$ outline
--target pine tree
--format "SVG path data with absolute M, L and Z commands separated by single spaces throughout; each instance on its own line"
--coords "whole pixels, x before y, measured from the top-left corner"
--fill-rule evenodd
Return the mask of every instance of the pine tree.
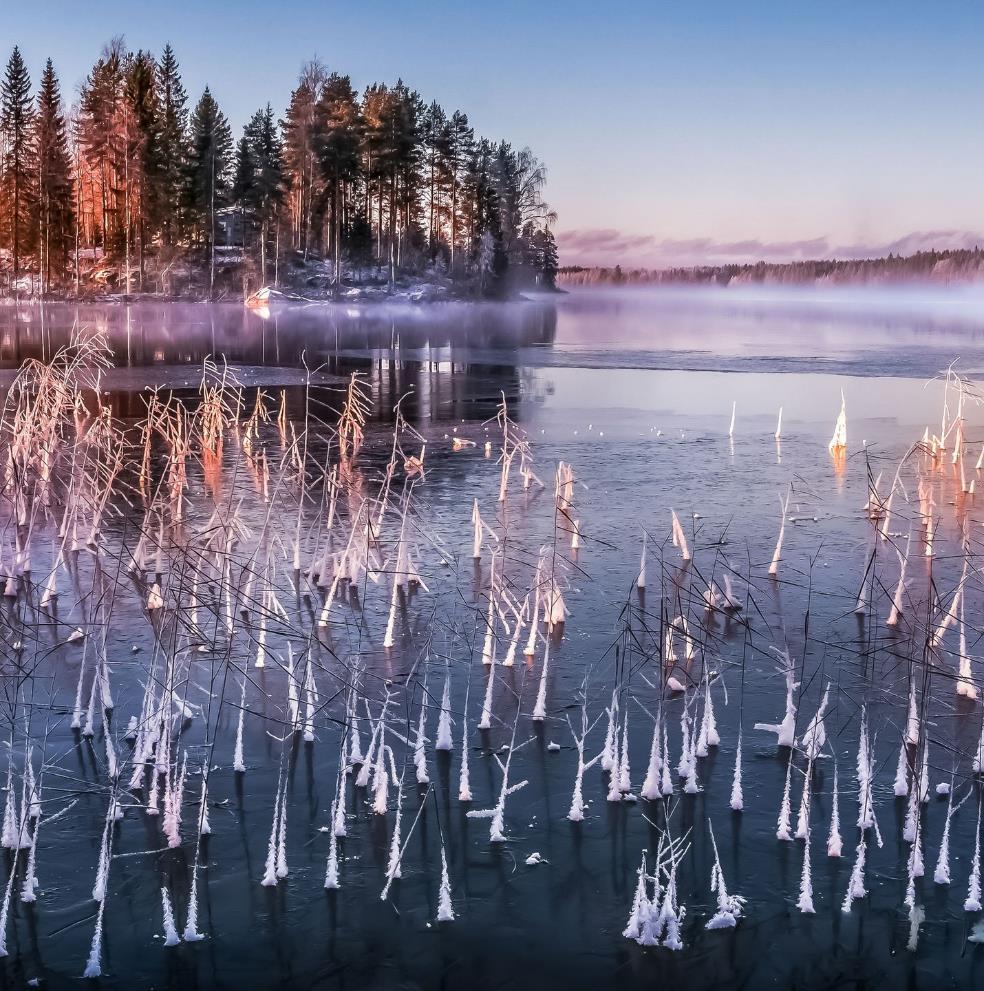
M 18 47 L 15 47 L 7 63 L 0 90 L 0 144 L 3 148 L 1 199 L 4 239 L 11 249 L 14 283 L 19 279 L 22 261 L 30 250 L 34 231 L 32 216 L 34 201 L 34 183 L 37 172 L 33 134 L 34 107 L 32 102 L 30 77 Z
M 460 221 L 462 193 L 466 183 L 466 169 L 474 147 L 474 133 L 469 124 L 467 115 L 457 110 L 451 117 L 448 136 L 448 163 L 450 227 L 450 257 L 452 272 L 455 265 L 457 247 L 460 239 Z
M 293 92 L 285 118 L 281 123 L 283 134 L 283 163 L 285 184 L 289 192 L 288 206 L 290 211 L 293 247 L 302 250 L 306 261 L 311 247 L 315 201 L 319 191 L 316 150 L 315 146 L 317 121 L 316 107 L 326 73 L 320 63 L 313 61 L 305 67 L 298 85 Z
M 473 252 L 477 250 L 478 242 L 482 234 L 498 226 L 499 211 L 492 173 L 492 162 L 494 154 L 494 146 L 484 137 L 475 146 L 469 160 L 466 177 L 466 187 L 468 199 L 468 236 Z
M 190 126 L 190 150 L 188 174 L 188 200 L 189 212 L 199 244 L 203 246 L 209 261 L 209 293 L 214 294 L 215 274 L 215 220 L 217 211 L 225 204 L 229 193 L 233 140 L 228 120 L 219 108 L 207 86 L 192 115 Z
M 396 268 L 412 260 L 415 251 L 424 252 L 425 236 L 421 222 L 423 198 L 424 137 L 425 105 L 417 92 L 409 89 L 401 80 L 390 90 L 390 97 L 385 106 L 383 126 L 386 134 L 384 161 L 387 191 L 389 225 L 386 239 L 391 283 L 395 277 Z
M 415 91 L 408 91 L 406 100 L 401 103 L 401 116 L 404 121 L 402 152 L 399 162 L 398 205 L 401 220 L 400 233 L 397 243 L 396 263 L 401 266 L 413 265 L 415 258 L 423 254 L 425 246 L 422 218 L 421 193 L 423 185 L 423 152 L 420 137 L 420 122 L 423 118 L 424 106 L 423 101 Z
M 354 179 L 358 170 L 360 118 L 358 107 L 349 77 L 334 73 L 325 81 L 317 107 L 318 151 L 320 169 L 331 199 L 331 235 L 330 246 L 334 264 L 334 283 L 337 291 L 341 284 L 341 264 L 342 210 L 346 184 Z
M 508 264 L 522 264 L 520 240 L 522 216 L 519 207 L 519 194 L 518 169 L 515 153 L 507 142 L 501 141 L 496 147 L 493 162 L 493 179 L 496 195 L 499 233 Z
M 74 217 L 72 166 L 69 149 L 67 125 L 62 109 L 59 81 L 49 58 L 41 78 L 35 121 L 34 141 L 37 157 L 38 182 L 39 264 L 42 293 L 51 290 L 53 271 L 57 277 L 62 275 L 67 267 Z
M 329 74 L 317 61 L 305 66 L 282 121 L 277 121 L 270 104 L 253 116 L 235 146 L 227 121 L 207 88 L 191 116 L 174 49 L 166 45 L 158 61 L 142 50 L 132 54 L 118 37 L 107 45 L 82 84 L 79 102 L 67 121 L 52 64 L 45 68 L 36 102 L 31 100 L 31 82 L 18 49 L 14 49 L 0 82 L 0 243 L 17 279 L 36 264 L 43 292 L 57 286 L 69 270 L 70 245 L 75 245 L 77 290 L 81 288 L 80 248 L 119 264 L 121 285 L 129 288 L 134 267 L 143 290 L 146 259 L 155 260 L 161 291 L 168 290 L 173 263 L 183 254 L 200 252 L 210 260 L 209 286 L 215 290 L 216 214 L 232 201 L 241 210 L 246 258 L 253 253 L 266 282 L 271 254 L 276 281 L 283 240 L 308 258 L 312 250 L 333 259 L 335 284 L 340 286 L 343 258 L 362 268 L 375 258 L 388 266 L 391 285 L 399 269 L 420 271 L 433 261 L 448 262 L 452 274 L 469 273 L 484 293 L 501 293 L 510 264 L 544 284 L 553 284 L 557 251 L 549 226 L 553 217 L 541 198 L 546 172 L 529 150 L 476 138 L 465 112 L 447 115 L 438 103 L 427 104 L 400 79 L 394 85 L 372 84 L 358 101 L 347 76 Z M 105 276 L 106 260 L 96 266 Z
M 449 124 L 443 108 L 435 101 L 428 108 L 423 124 L 423 137 L 425 149 L 428 189 L 428 244 L 432 258 L 440 236 L 440 220 L 442 195 L 447 184 L 448 162 L 450 141 Z
M 80 149 L 83 160 L 81 168 L 90 240 L 109 254 L 119 256 L 124 248 L 125 204 L 127 184 L 125 180 L 127 140 L 126 117 L 124 113 L 124 76 L 126 57 L 122 39 L 116 38 L 106 47 L 84 83 L 81 92 L 78 127 Z
M 357 211 L 350 225 L 347 242 L 347 254 L 350 262 L 355 268 L 362 269 L 370 263 L 372 258 L 373 242 L 372 227 L 364 212 Z
M 395 101 L 395 97 L 387 86 L 378 83 L 367 87 L 363 95 L 360 114 L 362 121 L 360 149 L 360 171 L 362 175 L 364 191 L 363 212 L 372 230 L 375 223 L 375 239 L 378 249 L 377 257 L 381 256 L 382 245 L 384 192 L 389 142 L 390 105 Z
M 424 123 L 427 111 L 419 95 L 399 80 L 392 88 L 377 83 L 367 89 L 363 97 L 361 120 L 360 175 L 365 196 L 363 209 L 370 227 L 375 227 L 376 255 L 381 259 L 389 259 L 391 279 L 396 268 L 413 259 L 416 252 L 425 253 L 427 234 L 420 224 L 422 204 L 424 151 Z

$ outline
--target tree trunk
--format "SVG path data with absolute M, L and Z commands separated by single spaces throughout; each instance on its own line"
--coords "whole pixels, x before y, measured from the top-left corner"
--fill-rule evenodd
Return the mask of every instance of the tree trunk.
M 334 281 L 336 295 L 340 290 L 340 234 L 341 230 L 340 217 L 340 179 L 336 173 L 334 186 L 333 201 L 333 220 L 334 230 L 333 239 Z
M 267 285 L 267 222 L 265 214 L 265 202 L 262 207 L 264 214 L 261 224 L 260 236 L 261 238 L 260 252 L 261 266 L 261 279 L 263 285 Z
M 396 222 L 396 172 L 395 168 L 391 180 L 389 212 L 389 269 L 390 267 L 389 279 L 391 287 L 395 282 L 395 257 L 394 252 L 395 244 Z
M 305 263 L 308 261 L 310 244 L 310 233 L 312 214 L 313 184 L 313 156 L 308 155 L 308 173 L 307 194 L 306 198 L 303 235 L 303 255 Z
M 80 295 L 80 226 L 82 214 L 82 180 L 81 171 L 79 171 L 76 187 L 75 247 L 75 295 L 77 301 Z
M 451 232 L 450 255 L 450 271 L 452 275 L 454 274 L 456 241 L 457 235 L 457 186 L 456 177 L 452 169 L 451 198 Z
M 15 297 L 19 295 L 19 289 L 17 282 L 19 275 L 19 239 L 20 217 L 20 190 L 19 163 L 15 161 L 14 166 L 14 197 L 13 222 L 13 240 L 12 245 L 13 259 L 13 272 Z
M 214 149 L 212 149 L 211 160 L 211 171 L 210 178 L 211 182 L 210 197 L 210 234 L 209 238 L 210 250 L 210 267 L 209 298 L 212 299 L 214 295 L 215 273 L 215 156 Z

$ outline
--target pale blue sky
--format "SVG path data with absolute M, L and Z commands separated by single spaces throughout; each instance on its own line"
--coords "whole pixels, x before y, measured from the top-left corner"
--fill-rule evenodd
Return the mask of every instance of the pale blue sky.
M 114 34 L 156 52 L 170 39 L 194 98 L 207 82 L 236 126 L 268 99 L 282 112 L 301 64 L 315 54 L 358 86 L 402 77 L 426 98 L 466 110 L 481 133 L 530 145 L 549 167 L 548 199 L 561 215 L 558 227 L 564 260 L 651 263 L 827 253 L 840 248 L 877 249 L 914 232 L 946 232 L 902 245 L 959 241 L 958 232 L 984 233 L 984 5 L 970 1 L 792 3 L 616 3 L 501 0 L 494 4 L 362 2 L 140 2 L 43 0 L 39 4 L 10 3 L 0 45 L 19 43 L 35 77 L 48 54 L 54 59 L 67 95 L 73 95 L 103 43 Z

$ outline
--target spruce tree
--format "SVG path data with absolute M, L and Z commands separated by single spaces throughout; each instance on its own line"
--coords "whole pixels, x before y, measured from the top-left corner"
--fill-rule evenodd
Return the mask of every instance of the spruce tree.
M 215 272 L 215 220 L 217 211 L 227 202 L 230 188 L 233 142 L 230 126 L 207 86 L 192 115 L 190 126 L 190 151 L 188 173 L 188 206 L 199 244 L 204 247 L 210 264 L 209 283 L 210 295 L 214 292 Z
M 50 291 L 53 276 L 63 275 L 67 267 L 74 215 L 72 166 L 69 148 L 67 124 L 62 108 L 59 81 L 49 58 L 41 78 L 35 121 L 34 142 L 37 156 L 38 186 L 39 267 L 42 292 Z
M 167 247 L 171 247 L 183 236 L 189 162 L 187 95 L 183 86 L 178 63 L 169 43 L 164 49 L 157 65 L 157 98 L 159 117 L 158 127 L 157 186 L 163 242 Z
M 265 284 L 267 280 L 267 261 L 270 250 L 276 251 L 275 234 L 283 190 L 283 149 L 272 106 L 268 103 L 265 110 L 258 112 L 249 126 L 255 166 L 255 210 L 260 229 L 260 261 L 262 278 Z
M 245 132 L 237 144 L 236 149 L 234 178 L 231 189 L 231 199 L 239 215 L 241 227 L 240 247 L 242 248 L 244 265 L 244 295 L 246 291 L 246 282 L 248 275 L 245 264 L 248 257 L 248 250 L 253 227 L 252 214 L 256 181 L 256 167 L 252 147 L 248 136 Z
M 252 228 L 259 231 L 259 258 L 261 277 L 266 284 L 267 278 L 267 260 L 271 247 L 272 233 L 276 228 L 283 191 L 284 178 L 283 174 L 282 145 L 272 108 L 268 103 L 266 108 L 256 112 L 244 128 L 244 133 L 237 147 L 236 178 L 233 188 L 233 199 L 240 208 L 245 225 L 248 220 Z
M 363 212 L 357 211 L 349 227 L 347 243 L 347 254 L 351 265 L 358 269 L 362 269 L 370 263 L 372 258 L 373 244 L 372 228 L 368 219 Z
M 149 53 L 137 52 L 129 62 L 126 79 L 127 166 L 126 171 L 129 189 L 129 226 L 134 230 L 139 253 L 139 288 L 143 289 L 146 245 L 152 242 L 162 225 L 167 205 L 165 191 L 162 186 L 160 169 L 161 111 L 157 92 L 156 65 Z
M 555 288 L 555 279 L 558 267 L 558 257 L 555 239 L 549 227 L 536 229 L 531 240 L 533 265 L 536 284 L 544 288 L 551 289 Z
M 542 246 L 540 260 L 542 277 L 544 286 L 554 289 L 559 265 L 558 252 L 555 238 L 550 227 L 545 227 L 542 233 Z
M 7 63 L 0 89 L 0 146 L 4 149 L 2 175 L 2 211 L 5 241 L 11 251 L 14 283 L 19 279 L 22 261 L 32 246 L 34 227 L 32 215 L 35 200 L 34 189 L 37 172 L 33 133 L 34 108 L 32 103 L 30 78 L 19 48 L 15 47 Z
M 234 176 L 231 189 L 232 202 L 242 211 L 252 210 L 254 199 L 254 192 L 256 181 L 256 166 L 254 161 L 253 150 L 248 134 L 244 133 L 237 143 L 236 150 Z

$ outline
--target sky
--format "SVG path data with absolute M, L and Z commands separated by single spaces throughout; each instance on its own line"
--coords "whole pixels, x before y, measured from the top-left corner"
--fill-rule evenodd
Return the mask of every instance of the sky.
M 548 167 L 547 200 L 559 215 L 555 229 L 563 263 L 649 267 L 869 254 L 984 243 L 984 5 L 973 0 L 921 2 L 717 2 L 498 0 L 494 3 L 304 0 L 213 2 L 202 0 L 41 2 L 11 2 L 2 19 L 0 53 L 18 43 L 35 78 L 50 55 L 71 99 L 105 41 L 122 33 L 130 47 L 158 51 L 170 40 L 194 99 L 207 82 L 237 131 L 252 112 L 269 101 L 282 113 L 302 64 L 316 55 L 331 69 L 349 74 L 358 90 L 374 81 L 404 81 L 448 110 L 463 109 L 480 134 L 529 146 Z

